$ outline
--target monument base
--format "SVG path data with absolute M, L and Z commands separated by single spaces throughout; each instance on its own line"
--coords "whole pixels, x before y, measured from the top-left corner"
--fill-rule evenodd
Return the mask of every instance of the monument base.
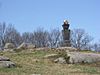
M 69 40 L 65 40 L 63 43 L 63 47 L 71 47 L 71 44 Z

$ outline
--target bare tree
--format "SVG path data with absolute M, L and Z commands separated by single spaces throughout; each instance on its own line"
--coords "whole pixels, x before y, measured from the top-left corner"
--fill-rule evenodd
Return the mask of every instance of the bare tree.
M 79 50 L 84 49 L 88 49 L 90 42 L 94 39 L 86 33 L 85 30 L 81 29 L 74 29 L 71 33 L 71 40 L 72 46 L 78 49 Z
M 92 44 L 93 51 L 94 49 L 96 52 L 100 52 L 100 43 L 96 43 Z
M 4 34 L 5 43 L 12 43 L 16 45 L 17 47 L 22 41 L 22 40 L 19 32 L 15 29 L 13 25 L 10 24 L 10 26 L 9 24 L 7 28 L 6 26 L 5 36 Z
M 60 39 L 60 33 L 59 29 L 55 29 L 51 30 L 51 31 L 48 36 L 49 44 L 49 45 L 51 48 L 54 47 L 58 47 L 58 46 Z
M 48 32 L 42 28 L 38 28 L 35 32 L 34 30 L 34 42 L 37 48 L 38 47 L 47 47 L 48 43 Z
M 6 24 L 4 23 L 0 23 L 0 45 L 2 48 L 5 44 L 4 37 L 6 29 Z
M 34 44 L 34 37 L 33 33 L 29 32 L 25 32 L 22 34 L 22 38 L 23 42 L 27 43 L 31 43 Z

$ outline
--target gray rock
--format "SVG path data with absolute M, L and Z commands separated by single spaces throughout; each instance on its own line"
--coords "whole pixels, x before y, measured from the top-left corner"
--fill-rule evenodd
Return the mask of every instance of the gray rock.
M 93 53 L 89 53 L 75 52 L 69 52 L 68 55 L 70 58 L 68 59 L 68 63 L 74 64 L 79 63 L 91 63 L 100 62 L 100 54 Z
M 11 49 L 15 48 L 15 45 L 11 43 L 6 43 L 4 47 L 4 49 Z
M 14 63 L 10 61 L 0 61 L 0 68 L 10 68 L 15 67 L 15 63 Z
M 15 63 L 11 62 L 9 58 L 8 57 L 0 56 L 0 68 L 10 68 L 15 67 Z
M 68 52 L 67 50 L 66 54 L 67 56 L 66 57 L 62 55 L 62 56 L 57 55 L 59 54 L 51 54 L 44 56 L 44 58 L 53 59 L 53 62 L 58 63 L 67 63 L 71 64 L 84 63 L 91 63 L 100 62 L 100 54 L 95 53 L 91 53 L 77 52 Z
M 35 47 L 36 46 L 30 43 L 23 43 L 16 49 L 34 49 Z
M 22 43 L 20 46 L 19 45 L 17 49 L 27 49 L 27 44 L 26 43 Z
M 60 57 L 55 60 L 53 61 L 56 63 L 65 64 L 66 62 L 66 60 L 62 57 Z
M 6 57 L 2 56 L 0 56 L 0 61 L 10 61 L 10 59 Z

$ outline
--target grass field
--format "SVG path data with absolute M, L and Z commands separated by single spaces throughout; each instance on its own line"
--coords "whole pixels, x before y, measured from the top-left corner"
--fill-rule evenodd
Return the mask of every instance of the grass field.
M 0 55 L 6 56 L 10 58 L 11 60 L 12 61 L 17 64 L 16 68 L 0 68 L 0 75 L 30 75 L 34 74 L 47 75 L 100 75 L 100 63 L 92 64 L 60 64 L 54 63 L 47 59 L 42 58 L 47 54 L 50 54 L 55 52 L 49 51 L 23 51 L 21 52 L 14 53 L 12 52 L 1 52 Z

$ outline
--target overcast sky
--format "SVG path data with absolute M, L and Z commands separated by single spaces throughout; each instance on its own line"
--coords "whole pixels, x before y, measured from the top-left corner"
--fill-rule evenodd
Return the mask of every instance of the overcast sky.
M 70 29 L 78 28 L 85 29 L 89 34 L 95 38 L 95 42 L 96 41 L 100 39 L 100 0 L 0 0 L 0 22 L 6 22 L 7 24 L 12 23 L 18 31 L 22 33 L 23 32 L 31 32 L 38 28 L 38 27 L 42 27 L 47 30 L 54 28 L 59 28 L 60 30 L 62 29 L 61 25 L 63 24 L 63 20 L 66 19 L 69 21 L 70 25 Z

